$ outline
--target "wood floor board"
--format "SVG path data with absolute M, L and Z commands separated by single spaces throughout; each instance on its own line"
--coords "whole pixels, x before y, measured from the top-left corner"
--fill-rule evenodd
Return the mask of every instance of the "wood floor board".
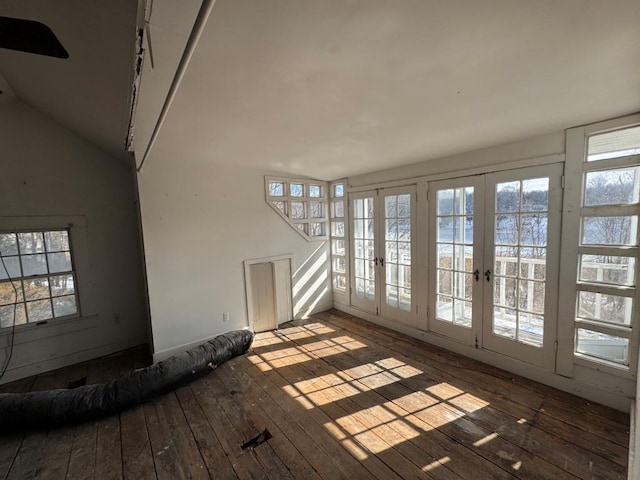
M 333 309 L 256 336 L 250 351 L 219 366 L 215 371 L 187 385 L 116 415 L 77 425 L 0 436 L 0 479 L 180 479 L 184 478 L 233 480 L 256 479 L 353 480 L 422 478 L 440 480 L 626 480 L 629 419 L 627 415 L 369 323 Z M 68 387 L 70 381 L 105 382 L 150 363 L 149 351 L 143 346 L 0 386 L 0 392 L 19 392 Z M 244 443 L 268 430 L 270 438 L 242 449 Z
M 159 479 L 206 479 L 211 478 L 193 435 L 174 392 L 170 392 L 144 405 L 144 409 L 148 427 L 154 459 L 156 473 Z
M 608 441 L 584 441 L 584 436 L 593 437 L 589 432 L 579 431 L 575 428 L 568 432 L 552 426 L 569 427 L 561 422 L 546 422 L 551 433 L 537 426 L 534 418 L 548 418 L 545 414 L 534 415 L 534 410 L 527 411 L 523 408 L 513 408 L 516 404 L 490 394 L 486 391 L 457 378 L 453 383 L 464 391 L 454 402 L 457 402 L 456 408 L 463 408 L 466 402 L 467 416 L 474 419 L 481 425 L 494 430 L 517 445 L 521 445 L 526 437 L 529 450 L 537 456 L 561 467 L 570 465 L 574 473 L 582 478 L 590 478 L 595 473 L 599 476 L 609 471 L 617 472 L 621 479 L 626 471 L 625 454 L 626 450 Z M 371 362 L 381 355 L 380 348 L 373 345 L 365 349 L 349 352 L 362 362 Z M 445 375 L 441 375 L 426 364 L 417 363 L 401 355 L 397 355 L 437 380 L 443 382 L 449 380 Z M 399 380 L 400 383 L 406 385 L 410 391 L 419 391 L 421 387 L 421 374 Z M 583 441 L 589 452 L 580 448 L 572 449 L 569 456 L 565 455 L 567 441 L 576 444 Z M 329 357 L 328 362 L 340 361 L 342 357 Z M 601 458 L 593 457 L 594 450 Z M 565 438 L 557 432 L 565 433 Z M 342 363 L 337 367 L 345 367 Z M 481 398 L 476 398 L 470 392 Z M 512 427 L 517 423 L 518 428 Z
M 199 451 L 202 456 L 210 476 L 213 478 L 224 480 L 230 480 L 238 478 L 229 459 L 223 450 L 223 448 L 215 432 L 207 420 L 207 419 L 192 391 L 190 387 L 183 387 L 176 390 L 176 395 L 186 418 L 195 440 Z
M 210 385 L 217 382 L 214 372 L 208 376 L 193 382 L 190 387 L 201 408 L 219 440 L 225 454 L 229 459 L 239 479 L 258 479 L 267 478 L 263 468 L 252 453 L 243 451 L 240 447 L 244 441 L 241 435 L 236 431 L 232 420 L 226 414 L 216 398 L 211 394 Z
M 597 414 L 591 411 L 594 403 L 531 381 L 510 373 L 429 345 L 428 354 L 425 354 L 425 344 L 413 339 L 404 337 L 400 338 L 397 333 L 381 327 L 372 329 L 362 321 L 335 311 L 320 313 L 318 318 L 374 341 L 384 343 L 387 348 L 399 354 L 405 354 L 417 360 L 424 361 L 435 367 L 440 368 L 458 378 L 462 378 L 479 387 L 490 388 L 493 393 L 538 411 L 543 411 L 547 414 L 595 435 L 613 442 L 624 447 L 628 446 L 628 422 L 619 422 L 620 417 L 628 419 L 628 416 L 615 413 L 603 415 L 602 412 L 615 411 L 599 405 Z M 547 395 L 550 390 L 555 395 Z M 560 395 L 565 401 L 558 400 Z
M 224 384 L 226 390 L 232 394 L 237 406 L 245 410 L 251 415 L 256 416 L 260 419 L 252 422 L 257 425 L 263 425 L 271 437 L 266 443 L 271 447 L 280 460 L 279 465 L 283 465 L 290 473 L 291 478 L 305 478 L 311 480 L 321 480 L 319 474 L 304 456 L 297 450 L 295 446 L 284 433 L 281 428 L 287 426 L 280 422 L 276 423 L 265 411 L 262 406 L 262 399 L 256 395 L 256 388 L 248 378 L 244 381 L 240 380 L 241 369 L 236 367 L 236 362 L 228 362 L 224 370 L 218 376 Z M 259 448 L 255 449 L 258 454 L 258 459 L 264 467 L 261 457 L 264 449 Z M 335 473 L 331 478 L 336 478 Z

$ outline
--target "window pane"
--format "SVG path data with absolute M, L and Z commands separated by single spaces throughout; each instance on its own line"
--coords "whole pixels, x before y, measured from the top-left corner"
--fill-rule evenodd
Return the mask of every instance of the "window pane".
M 0 234 L 0 255 L 5 256 L 18 255 L 17 238 L 15 233 L 6 233 L 4 234 Z
M 283 196 L 284 194 L 284 184 L 281 182 L 269 182 L 269 195 L 272 196 Z
M 308 234 L 309 228 L 308 230 L 308 226 L 305 222 L 304 224 L 298 224 L 297 227 L 299 230 L 306 234 Z
M 317 185 L 310 185 L 309 188 L 309 195 L 310 197 L 319 198 L 322 196 L 321 193 L 321 186 Z
M 36 254 L 34 255 L 24 255 L 20 257 L 22 263 L 23 275 L 26 277 L 34 275 L 40 275 L 48 273 L 46 259 L 44 254 Z
M 523 313 L 519 313 L 518 326 L 518 340 L 526 344 L 537 347 L 541 347 L 543 344 L 544 318 L 541 316 L 528 313 Z
M 345 255 L 345 241 L 343 240 L 333 240 L 333 246 L 332 253 L 338 255 Z
M 403 194 L 398 196 L 398 217 L 403 218 L 409 218 L 411 215 L 411 205 L 410 198 L 411 198 L 410 194 Z
M 547 242 L 547 214 L 524 214 L 520 216 L 520 245 L 534 245 L 545 246 Z
M 310 202 L 310 210 L 311 218 L 322 218 L 324 217 L 323 210 L 322 206 L 323 207 L 322 203 L 318 202 Z
M 495 238 L 495 243 L 503 245 L 518 245 L 519 220 L 519 215 L 506 215 L 502 214 L 500 215 L 496 215 Z
M 604 322 L 630 326 L 631 322 L 633 302 L 632 298 L 591 292 L 580 291 L 578 297 L 578 306 L 577 317 Z
M 437 196 L 437 215 L 452 215 L 453 213 L 454 189 L 447 189 L 438 191 Z
M 25 233 L 18 233 L 18 241 L 21 254 L 26 254 L 41 253 L 45 251 L 44 242 L 44 237 L 42 232 L 29 232 Z
M 620 157 L 624 156 L 640 154 L 640 126 L 638 126 L 592 136 L 588 138 L 588 152 L 587 161 L 594 161 Z
M 22 286 L 20 281 L 14 281 L 12 286 L 12 282 L 7 281 L 3 282 L 0 282 L 0 305 L 6 305 L 24 301 L 23 300 L 23 293 Z
M 45 232 L 45 238 L 46 248 L 47 252 L 51 252 L 66 251 L 70 250 L 69 244 L 68 231 L 52 231 L 50 232 Z
M 59 252 L 55 253 L 47 254 L 49 265 L 49 272 L 52 273 L 67 272 L 72 270 L 71 259 L 70 252 Z
M 323 236 L 325 235 L 324 230 L 324 224 L 320 223 L 313 222 L 311 223 L 310 224 L 310 228 L 311 236 Z
M 333 217 L 339 218 L 343 218 L 344 216 L 344 202 L 342 201 L 334 201 L 333 204 Z
M 344 195 L 344 188 L 343 184 L 335 184 L 334 187 L 334 196 L 337 197 L 343 197 Z
M 59 317 L 71 315 L 76 314 L 77 312 L 76 298 L 75 295 L 67 295 L 69 296 L 57 297 L 53 299 L 53 306 L 55 317 Z
M 636 244 L 637 216 L 609 216 L 607 217 L 583 217 L 582 234 L 582 245 L 614 245 L 624 246 Z
M 75 292 L 75 287 L 74 282 L 73 275 L 61 275 L 49 277 L 49 283 L 51 290 L 52 296 L 60 296 L 72 294 Z
M 579 279 L 580 281 L 609 284 L 614 285 L 623 285 L 630 286 L 635 285 L 635 257 L 600 255 L 580 255 Z
M 515 212 L 520 210 L 520 181 L 511 181 L 513 182 L 498 183 L 496 186 L 496 213 Z
M 296 197 L 300 197 L 304 196 L 304 188 L 303 184 L 295 183 L 291 183 L 290 186 L 290 195 Z
M 44 300 L 39 300 L 26 303 L 27 309 L 28 318 L 30 323 L 41 321 L 53 318 L 51 303 L 52 302 L 48 299 Z
M 306 218 L 306 212 L 305 203 L 303 202 L 291 202 L 291 218 L 296 219 L 302 219 Z
M 584 200 L 583 202 L 585 206 L 616 205 L 621 205 L 638 203 L 639 199 L 639 179 L 640 167 L 628 168 L 602 171 L 586 172 L 585 177 Z
M 436 313 L 437 319 L 445 321 L 452 322 L 453 316 L 453 298 L 438 295 L 437 298 Z
M 26 300 L 38 300 L 47 298 L 50 296 L 49 287 L 49 283 L 47 278 L 35 278 L 37 279 L 24 280 L 23 283 Z
M 577 336 L 576 351 L 591 356 L 612 361 L 617 363 L 628 364 L 629 356 L 629 340 L 625 338 L 610 335 L 585 329 L 578 328 L 577 331 Z
M 0 280 L 4 279 L 21 277 L 21 268 L 19 259 L 18 255 L 13 257 L 3 257 L 0 266 Z
M 512 339 L 516 339 L 517 319 L 517 311 L 498 306 L 494 306 L 493 325 L 493 332 L 494 334 Z
M 332 228 L 332 235 L 339 237 L 344 237 L 344 222 L 331 222 Z M 362 225 L 360 220 L 355 222 L 359 222 L 358 225 Z M 362 238 L 361 232 L 360 231 L 360 236 L 356 238 Z
M 549 178 L 540 178 L 538 179 L 530 179 L 522 181 L 522 211 L 526 211 L 530 212 L 535 211 L 548 211 L 548 202 Z
M 9 328 L 13 326 L 15 321 L 15 325 L 23 325 L 27 323 L 26 318 L 24 304 L 19 304 L 15 305 L 0 306 L 0 328 Z

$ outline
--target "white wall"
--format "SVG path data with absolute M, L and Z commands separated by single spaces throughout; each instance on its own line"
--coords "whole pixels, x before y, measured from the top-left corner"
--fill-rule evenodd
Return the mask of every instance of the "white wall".
M 132 169 L 13 97 L 0 103 L 0 142 L 3 152 L 0 162 L 0 219 L 5 226 L 13 221 L 9 217 L 81 217 L 86 224 L 86 251 L 89 265 L 87 269 L 91 285 L 80 283 L 81 308 L 86 319 L 51 321 L 45 326 L 23 326 L 16 330 L 14 355 L 3 382 L 85 360 L 144 343 L 149 340 L 138 229 L 134 178 Z M 0 347 L 8 344 L 8 334 L 0 334 Z M 91 306 L 83 304 L 83 298 L 90 298 Z M 0 363 L 4 360 L 4 349 L 0 348 Z
M 224 332 L 248 326 L 243 260 L 293 253 L 292 275 L 293 312 L 296 318 L 329 308 L 332 304 L 330 282 L 328 241 L 309 242 L 297 233 L 265 202 L 264 177 L 269 172 L 223 167 L 186 158 L 166 158 L 160 145 L 156 147 L 138 177 L 155 355 L 156 360 Z M 229 312 L 229 320 L 223 323 L 223 312 Z

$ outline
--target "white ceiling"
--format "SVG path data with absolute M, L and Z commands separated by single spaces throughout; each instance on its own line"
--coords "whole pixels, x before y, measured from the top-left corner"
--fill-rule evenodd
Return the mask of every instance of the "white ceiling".
M 67 60 L 4 49 L 0 49 L 0 73 L 12 87 L 19 98 L 121 159 L 130 158 L 124 147 L 129 125 L 135 54 L 136 26 L 138 7 L 137 0 L 1 0 L 0 15 L 38 21 L 50 27 L 70 55 Z
M 218 0 L 148 162 L 161 153 L 175 159 L 271 170 L 327 180 L 445 156 L 640 111 L 640 3 L 636 0 L 595 1 L 575 0 L 414 0 L 322 0 Z M 131 92 L 135 43 L 136 2 L 125 0 L 2 0 L 0 14 L 43 21 L 53 29 L 72 56 L 66 61 L 0 49 L 0 70 L 19 97 L 112 152 L 122 155 Z M 199 0 L 153 0 L 150 22 L 154 69 L 146 56 L 135 126 L 134 144 L 138 160 L 144 151 L 200 4 Z

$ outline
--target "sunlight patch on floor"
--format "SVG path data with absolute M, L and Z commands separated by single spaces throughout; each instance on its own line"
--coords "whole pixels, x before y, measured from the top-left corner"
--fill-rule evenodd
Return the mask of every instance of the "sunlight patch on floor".
M 434 469 L 443 465 L 451 461 L 451 459 L 449 456 L 445 456 L 427 465 L 422 468 L 422 471 L 427 472 L 434 470 Z

